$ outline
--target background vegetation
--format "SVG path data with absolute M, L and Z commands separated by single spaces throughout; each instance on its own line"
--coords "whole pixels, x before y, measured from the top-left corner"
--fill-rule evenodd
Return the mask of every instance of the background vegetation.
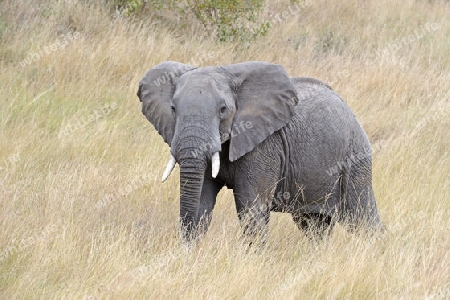
M 262 11 L 265 6 L 265 0 L 186 0 L 182 1 L 172 0 L 113 0 L 108 2 L 109 6 L 116 14 L 127 17 L 138 17 L 143 18 L 152 14 L 167 26 L 168 17 L 172 19 L 177 19 L 179 24 L 177 30 L 184 26 L 191 26 L 196 22 L 202 25 L 204 30 L 210 35 L 216 36 L 219 41 L 229 41 L 250 42 L 254 41 L 258 36 L 265 36 L 270 26 L 270 22 L 257 17 L 262 15 Z
M 252 40 L 233 39 L 225 42 L 195 18 L 163 10 L 152 11 L 147 3 L 142 12 L 125 14 L 105 1 L 1 0 L 0 5 L 0 224 L 0 298 L 50 299 L 201 298 L 209 299 L 260 298 L 395 298 L 442 299 L 450 297 L 450 200 L 450 130 L 450 33 L 448 1 L 343 1 L 339 4 L 323 0 L 311 2 L 268 1 L 257 17 L 256 24 L 271 23 L 267 34 Z M 312 244 L 296 228 L 289 215 L 272 213 L 270 225 L 270 239 L 266 248 L 258 253 L 246 254 L 239 240 L 240 231 L 231 191 L 225 190 L 220 194 L 209 233 L 196 249 L 188 252 L 180 245 L 177 232 L 179 205 L 178 176 L 176 172 L 162 185 L 160 178 L 169 154 L 167 146 L 142 115 L 136 94 L 138 82 L 149 68 L 168 59 L 202 66 L 228 64 L 250 60 L 261 60 L 282 64 L 291 76 L 309 76 L 325 80 L 348 102 L 368 134 L 374 150 L 374 187 L 381 217 L 389 232 L 380 238 L 349 234 L 338 226 L 330 239 L 319 244 Z

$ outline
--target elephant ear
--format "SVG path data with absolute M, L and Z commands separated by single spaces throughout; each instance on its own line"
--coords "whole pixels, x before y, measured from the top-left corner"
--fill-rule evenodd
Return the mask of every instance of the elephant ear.
M 283 67 L 279 65 L 261 62 L 248 62 L 224 66 L 222 68 L 231 74 L 231 87 L 235 89 L 236 103 L 236 111 L 233 122 L 230 143 L 229 157 L 230 161 L 234 161 L 251 151 L 273 133 L 286 125 L 294 114 L 294 108 L 298 102 L 298 97 L 295 88 L 292 84 L 289 77 Z
M 175 119 L 171 107 L 171 103 L 175 90 L 175 81 L 183 74 L 191 70 L 195 69 L 195 67 L 177 62 L 163 62 L 149 70 L 140 82 L 137 95 L 142 103 L 142 112 L 153 125 L 158 132 L 163 138 L 166 143 L 170 146 L 174 134 L 175 126 Z

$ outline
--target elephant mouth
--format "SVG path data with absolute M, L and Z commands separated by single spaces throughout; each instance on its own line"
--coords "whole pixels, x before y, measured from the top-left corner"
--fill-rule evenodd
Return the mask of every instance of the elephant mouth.
M 211 158 L 212 172 L 211 174 L 213 178 L 216 178 L 220 170 L 220 157 L 219 152 L 215 152 L 212 156 Z M 174 168 L 176 164 L 176 160 L 174 156 L 172 155 L 171 155 L 167 164 L 164 172 L 162 178 L 162 182 L 165 182 L 171 173 Z
M 197 115 L 194 122 L 191 118 L 188 124 L 180 125 L 172 141 L 170 151 L 171 155 L 163 174 L 162 181 L 167 179 L 177 163 L 180 164 L 180 171 L 183 167 L 183 164 L 188 165 L 192 170 L 196 169 L 206 168 L 206 164 L 210 162 L 212 167 L 211 177 L 216 178 L 220 170 L 220 159 L 221 143 L 218 128 L 209 130 L 201 125 L 205 123 L 204 119 L 198 119 Z M 181 120 L 178 124 L 182 123 Z M 193 163 L 197 163 L 197 166 Z

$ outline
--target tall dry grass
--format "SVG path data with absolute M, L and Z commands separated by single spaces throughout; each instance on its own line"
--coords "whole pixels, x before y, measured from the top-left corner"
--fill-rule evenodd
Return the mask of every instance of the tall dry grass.
M 164 27 L 151 18 L 140 21 L 111 16 L 110 11 L 93 1 L 48 1 L 2 0 L 0 4 L 0 94 L 2 98 L 0 116 L 0 298 L 51 299 L 203 298 L 207 299 L 254 298 L 391 298 L 442 299 L 450 297 L 450 179 L 449 129 L 450 99 L 450 34 L 448 1 L 348 1 L 339 5 L 317 0 L 300 11 L 273 25 L 268 35 L 247 48 L 232 44 L 218 44 L 196 27 Z M 269 244 L 257 253 L 246 253 L 239 239 L 240 231 L 231 191 L 225 190 L 220 194 L 209 233 L 196 249 L 186 252 L 180 244 L 177 233 L 179 203 L 178 176 L 175 172 L 165 184 L 158 182 L 169 152 L 163 141 L 141 114 L 136 92 L 138 81 L 151 66 L 166 60 L 196 63 L 200 65 L 218 65 L 250 60 L 262 60 L 282 64 L 291 76 L 309 76 L 326 80 L 350 105 L 368 133 L 374 149 L 374 187 L 381 217 L 389 232 L 383 237 L 368 237 L 362 234 L 349 234 L 338 226 L 329 240 L 313 245 L 296 228 L 288 214 L 271 214 Z M 271 2 L 265 16 L 270 19 L 293 4 L 287 1 Z

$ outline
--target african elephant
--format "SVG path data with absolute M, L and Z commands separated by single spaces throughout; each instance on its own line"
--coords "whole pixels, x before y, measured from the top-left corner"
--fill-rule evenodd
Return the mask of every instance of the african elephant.
M 345 102 L 327 84 L 312 78 L 290 78 L 282 66 L 263 62 L 246 62 L 218 67 L 212 66 L 199 68 L 176 62 L 164 62 L 150 69 L 139 84 L 138 96 L 142 104 L 142 112 L 170 147 L 171 156 L 163 176 L 164 182 L 177 162 L 180 167 L 180 232 L 184 240 L 191 241 L 207 231 L 219 190 L 225 186 L 233 190 L 238 217 L 243 224 L 244 235 L 252 241 L 256 236 L 265 238 L 270 211 L 291 213 L 298 227 L 309 233 L 311 228 L 319 235 L 329 231 L 336 222 L 344 222 L 351 227 L 382 228 L 372 188 L 372 161 L 370 143 L 360 124 Z

